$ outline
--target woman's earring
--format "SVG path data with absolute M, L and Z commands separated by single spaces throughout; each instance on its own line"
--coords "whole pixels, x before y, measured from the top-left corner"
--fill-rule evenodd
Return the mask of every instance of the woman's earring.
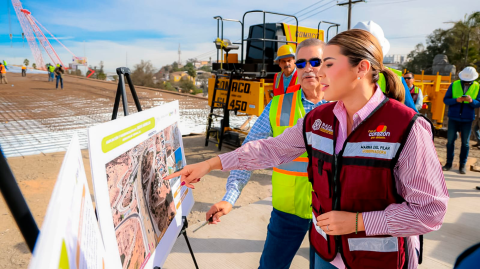
M 357 77 L 358 80 L 360 80 L 360 77 Z

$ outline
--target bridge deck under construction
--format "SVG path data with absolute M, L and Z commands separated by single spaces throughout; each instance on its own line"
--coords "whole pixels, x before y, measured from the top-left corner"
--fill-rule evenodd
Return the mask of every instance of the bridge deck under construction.
M 47 82 L 47 74 L 27 74 L 27 77 L 23 77 L 19 74 L 7 73 L 9 84 L 0 84 L 0 144 L 7 157 L 31 155 L 52 152 L 65 151 L 74 132 L 78 133 L 82 148 L 87 148 L 87 128 L 97 124 L 109 121 L 112 113 L 117 84 L 112 82 L 106 82 L 69 76 L 64 77 L 64 90 L 55 89 L 55 82 Z M 208 109 L 208 104 L 205 98 L 151 90 L 141 87 L 135 87 L 143 109 L 147 109 L 169 101 L 179 100 L 181 115 L 181 124 L 182 134 L 199 133 L 204 132 Z M 135 113 L 136 109 L 127 84 L 127 90 L 130 113 Z M 120 105 L 119 117 L 123 116 L 123 111 Z M 240 123 L 243 119 L 238 119 Z

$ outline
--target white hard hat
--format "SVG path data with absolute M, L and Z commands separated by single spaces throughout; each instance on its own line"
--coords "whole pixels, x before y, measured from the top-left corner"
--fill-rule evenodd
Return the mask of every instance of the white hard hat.
M 374 36 L 376 37 L 380 44 L 382 49 L 383 55 L 384 56 L 386 56 L 390 48 L 390 44 L 388 40 L 385 37 L 384 33 L 382 29 L 379 25 L 372 21 L 367 21 L 363 22 L 360 22 L 355 25 L 352 29 L 358 29 L 365 30 L 369 32 Z
M 464 68 L 459 74 L 459 76 L 460 80 L 464 81 L 469 82 L 473 81 L 477 79 L 479 75 L 474 67 L 469 67 L 471 66 Z

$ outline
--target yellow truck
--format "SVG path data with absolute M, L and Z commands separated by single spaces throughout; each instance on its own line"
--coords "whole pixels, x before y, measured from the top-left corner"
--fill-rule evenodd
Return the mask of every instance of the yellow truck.
M 323 21 L 319 22 L 317 28 L 309 28 L 298 25 L 298 19 L 293 15 L 257 10 L 245 12 L 242 20 L 223 19 L 220 15 L 213 18 L 217 20 L 217 38 L 214 42 L 217 47 L 217 62 L 212 64 L 212 70 L 215 75 L 210 78 L 208 84 L 208 100 L 211 110 L 207 120 L 206 141 L 205 146 L 210 142 L 218 144 L 219 151 L 224 143 L 240 146 L 240 134 L 246 135 L 246 132 L 236 128 L 231 128 L 229 122 L 230 112 L 234 110 L 235 114 L 259 116 L 273 96 L 273 82 L 274 74 L 281 71 L 280 67 L 274 63 L 278 47 L 288 43 L 295 48 L 297 44 L 308 38 L 317 38 L 325 42 L 325 31 L 320 29 L 322 24 L 330 25 L 326 32 L 328 36 L 330 28 L 336 28 L 337 32 L 339 24 Z M 238 22 L 242 28 L 242 37 L 239 43 L 231 42 L 223 37 L 223 21 Z M 248 38 L 244 38 L 244 28 L 245 17 L 253 13 L 263 13 L 263 23 L 249 26 Z M 296 24 L 278 23 L 268 23 L 264 21 L 267 14 L 284 16 L 294 20 Z M 216 119 L 220 121 L 220 127 L 213 127 L 213 123 Z M 237 53 L 229 53 L 240 50 L 240 60 Z M 215 112 L 216 109 L 223 109 L 221 113 Z M 214 141 L 209 139 L 214 136 Z

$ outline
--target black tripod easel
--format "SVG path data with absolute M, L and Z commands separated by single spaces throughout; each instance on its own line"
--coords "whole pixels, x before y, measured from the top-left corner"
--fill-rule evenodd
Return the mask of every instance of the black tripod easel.
M 39 230 L 30 210 L 9 166 L 1 148 L 0 149 L 0 190 L 22 234 L 28 246 L 29 250 L 33 253 L 36 241 L 39 234 Z
M 128 84 L 137 108 L 138 112 L 142 111 L 140 103 L 130 76 L 130 69 L 126 67 L 120 67 L 116 69 L 119 79 L 116 95 L 112 116 L 112 120 L 115 120 L 117 117 L 120 101 L 120 97 L 122 97 L 122 101 L 124 113 L 124 116 L 128 116 L 128 105 L 125 84 L 125 78 Z M 196 269 L 199 268 L 195 258 L 194 253 L 189 242 L 186 230 L 188 227 L 188 222 L 186 216 L 182 216 L 182 220 L 183 224 L 182 228 L 177 238 L 183 234 L 193 260 Z M 157 266 L 153 269 L 162 269 Z
M 136 106 L 138 112 L 142 111 L 141 105 L 136 92 L 134 86 L 130 77 L 130 69 L 126 67 L 120 67 L 116 69 L 119 80 L 115 100 L 112 116 L 111 120 L 115 120 L 117 117 L 120 99 L 122 96 L 122 102 L 123 106 L 124 116 L 128 116 L 128 105 L 125 84 L 125 79 L 128 84 Z

